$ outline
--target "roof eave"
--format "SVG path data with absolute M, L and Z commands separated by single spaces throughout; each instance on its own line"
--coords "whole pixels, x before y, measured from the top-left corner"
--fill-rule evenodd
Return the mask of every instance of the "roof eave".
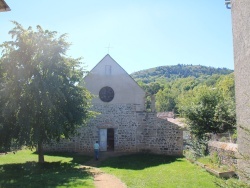
M 0 0 L 0 6 L 1 4 L 0 8 L 0 12 L 12 11 L 11 10 L 10 8 L 4 0 Z
M 0 9 L 0 12 L 4 12 L 11 11 L 11 9 L 10 8 L 6 8 L 4 9 Z

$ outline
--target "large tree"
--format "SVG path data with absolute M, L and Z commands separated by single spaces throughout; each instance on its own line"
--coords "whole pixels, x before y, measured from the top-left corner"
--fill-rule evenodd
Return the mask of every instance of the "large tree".
M 66 35 L 57 36 L 57 32 L 53 31 L 44 30 L 38 25 L 35 31 L 31 27 L 24 29 L 18 22 L 13 22 L 15 26 L 9 33 L 12 37 L 12 41 L 5 42 L 1 45 L 2 51 L 2 57 L 0 61 L 0 80 L 1 78 L 0 89 L 0 145 L 9 147 L 11 142 L 16 142 L 21 145 L 25 145 L 31 147 L 37 147 L 38 153 L 38 162 L 44 162 L 43 145 L 55 140 L 59 140 L 63 136 L 68 138 L 76 133 L 77 128 L 84 125 L 89 115 L 88 111 L 90 95 L 86 89 L 78 85 L 83 76 L 83 72 L 81 64 L 81 59 L 74 59 L 65 55 L 70 45 L 66 40 Z

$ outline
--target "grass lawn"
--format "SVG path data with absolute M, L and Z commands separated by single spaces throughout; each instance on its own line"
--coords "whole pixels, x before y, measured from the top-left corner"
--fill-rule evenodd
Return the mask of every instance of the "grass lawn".
M 191 163 L 184 158 L 172 157 L 168 157 L 160 155 L 144 154 L 136 154 L 134 155 L 122 156 L 109 159 L 100 164 L 100 168 L 104 171 L 108 173 L 112 174 L 120 178 L 128 187 L 135 188 L 207 188 L 217 188 L 215 181 L 224 181 L 211 175 L 203 169 Z
M 34 187 L 38 188 L 51 187 L 94 187 L 93 182 L 93 177 L 87 173 L 84 169 L 79 169 L 79 164 L 83 164 L 90 159 L 89 157 L 63 153 L 57 156 L 55 154 L 45 155 L 45 159 L 46 163 L 42 164 L 37 164 L 38 156 L 29 150 L 18 151 L 16 154 L 11 153 L 6 155 L 0 155 L 0 187 L 22 187 L 29 188 Z
M 135 188 L 207 188 L 217 188 L 215 182 L 227 182 L 211 175 L 201 168 L 191 163 L 184 158 L 149 154 L 136 154 L 110 158 L 100 164 L 100 168 L 107 173 L 115 175 L 123 181 L 128 187 Z M 74 154 L 64 153 L 53 153 L 44 155 L 46 163 L 42 164 L 38 164 L 37 161 L 38 156 L 31 151 L 27 150 L 22 150 L 14 154 L 0 155 L 0 188 L 11 187 L 39 188 L 50 187 L 82 187 L 93 188 L 94 186 L 93 177 L 88 173 L 86 169 L 79 168 L 79 164 L 83 164 L 92 158 L 91 157 Z

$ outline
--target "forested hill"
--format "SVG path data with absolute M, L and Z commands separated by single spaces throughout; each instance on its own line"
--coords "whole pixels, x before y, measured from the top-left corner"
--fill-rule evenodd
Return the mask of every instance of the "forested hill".
M 201 76 L 217 74 L 218 75 L 224 75 L 229 74 L 233 72 L 234 71 L 226 68 L 218 68 L 210 67 L 199 65 L 189 65 L 177 64 L 179 65 L 166 66 L 162 66 L 144 70 L 133 73 L 131 75 L 134 79 L 138 81 L 139 80 L 143 81 L 144 83 L 148 83 L 159 79 L 166 78 L 172 79 L 181 78 L 192 77 L 196 77 L 196 78 Z

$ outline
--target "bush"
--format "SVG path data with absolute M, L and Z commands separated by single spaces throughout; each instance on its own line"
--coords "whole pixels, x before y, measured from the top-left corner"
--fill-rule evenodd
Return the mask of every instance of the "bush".
M 183 154 L 185 157 L 187 159 L 192 162 L 196 161 L 197 158 L 195 154 L 192 150 L 185 150 L 184 149 Z

